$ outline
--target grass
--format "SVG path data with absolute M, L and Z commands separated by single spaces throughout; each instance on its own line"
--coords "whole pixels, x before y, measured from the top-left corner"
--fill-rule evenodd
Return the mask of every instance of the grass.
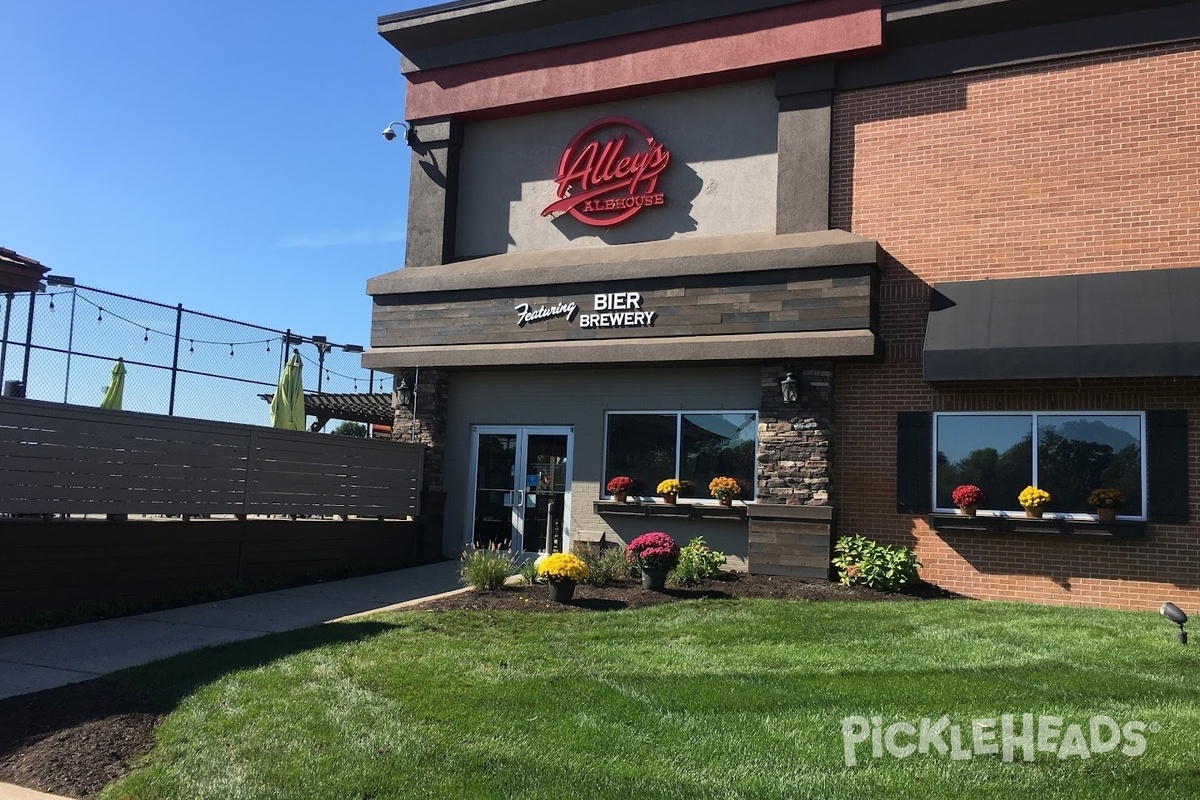
M 105 791 L 104 798 L 607 798 L 1091 798 L 1180 798 L 1193 796 L 1200 772 L 1193 736 L 1200 725 L 1196 649 L 1177 646 L 1171 628 L 1155 615 L 958 601 L 890 603 L 790 603 L 746 600 L 693 602 L 606 614 L 407 613 L 386 615 L 215 649 L 122 673 L 121 679 L 181 701 L 158 732 L 158 745 L 142 769 Z M 1084 760 L 1039 753 L 1034 763 L 1004 763 L 995 755 L 960 761 L 933 755 L 871 759 L 869 744 L 860 746 L 858 767 L 844 764 L 841 719 L 853 715 L 911 721 L 948 714 L 954 722 L 1023 713 L 1060 716 L 1085 726 L 1094 714 L 1153 724 L 1143 756 L 1099 752 Z

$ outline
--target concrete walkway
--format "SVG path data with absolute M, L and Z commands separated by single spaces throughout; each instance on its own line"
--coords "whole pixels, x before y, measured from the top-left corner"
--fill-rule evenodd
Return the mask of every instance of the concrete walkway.
M 428 597 L 460 590 L 456 560 L 391 572 L 312 585 L 22 635 L 0 638 L 0 699 L 78 682 L 196 649 L 312 626 L 374 611 L 396 609 Z

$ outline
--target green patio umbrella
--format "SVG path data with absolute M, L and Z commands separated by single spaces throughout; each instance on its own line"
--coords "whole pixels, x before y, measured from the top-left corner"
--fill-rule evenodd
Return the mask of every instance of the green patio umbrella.
M 123 360 L 119 358 L 114 365 L 110 383 L 106 389 L 100 407 L 105 409 L 116 410 L 122 410 L 123 394 L 126 370 Z
M 270 403 L 271 424 L 276 428 L 292 430 L 304 430 L 306 420 L 303 390 L 302 363 L 298 352 L 294 351 L 284 368 L 275 394 Z

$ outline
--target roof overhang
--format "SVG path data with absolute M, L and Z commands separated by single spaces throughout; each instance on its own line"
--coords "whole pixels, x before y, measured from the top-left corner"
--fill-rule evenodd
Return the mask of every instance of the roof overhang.
M 924 378 L 929 381 L 1178 376 L 1200 376 L 1200 268 L 1184 268 L 935 284 L 928 317 L 924 350 Z

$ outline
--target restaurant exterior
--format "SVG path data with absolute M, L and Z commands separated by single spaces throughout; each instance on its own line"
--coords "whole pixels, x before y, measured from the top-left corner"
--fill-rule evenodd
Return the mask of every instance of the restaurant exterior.
M 363 366 L 394 372 L 403 389 L 393 435 L 427 444 L 425 512 L 440 519 L 442 553 L 453 558 L 465 544 L 505 543 L 530 554 L 590 542 L 623 543 L 651 529 L 708 540 L 739 570 L 811 577 L 827 576 L 833 536 L 858 534 L 915 548 L 925 579 L 970 596 L 1148 609 L 1166 600 L 1200 607 L 1200 463 L 1200 3 L 1120 0 L 1082 4 L 992 0 L 638 1 L 471 0 L 380 18 L 379 33 L 403 55 L 412 168 L 405 268 L 372 279 L 373 339 Z M 707 484 L 717 475 L 735 478 L 743 493 L 731 507 L 710 498 Z M 960 513 L 950 495 L 966 483 L 987 494 L 974 517 Z M 1051 493 L 1042 517 L 1029 517 L 1016 498 L 1030 484 Z M 1115 519 L 1102 521 L 1088 498 L 1101 487 L 1121 493 Z M 606 486 L 618 474 L 634 479 L 633 497 L 619 503 Z M 654 492 L 669 477 L 685 484 L 676 505 Z

